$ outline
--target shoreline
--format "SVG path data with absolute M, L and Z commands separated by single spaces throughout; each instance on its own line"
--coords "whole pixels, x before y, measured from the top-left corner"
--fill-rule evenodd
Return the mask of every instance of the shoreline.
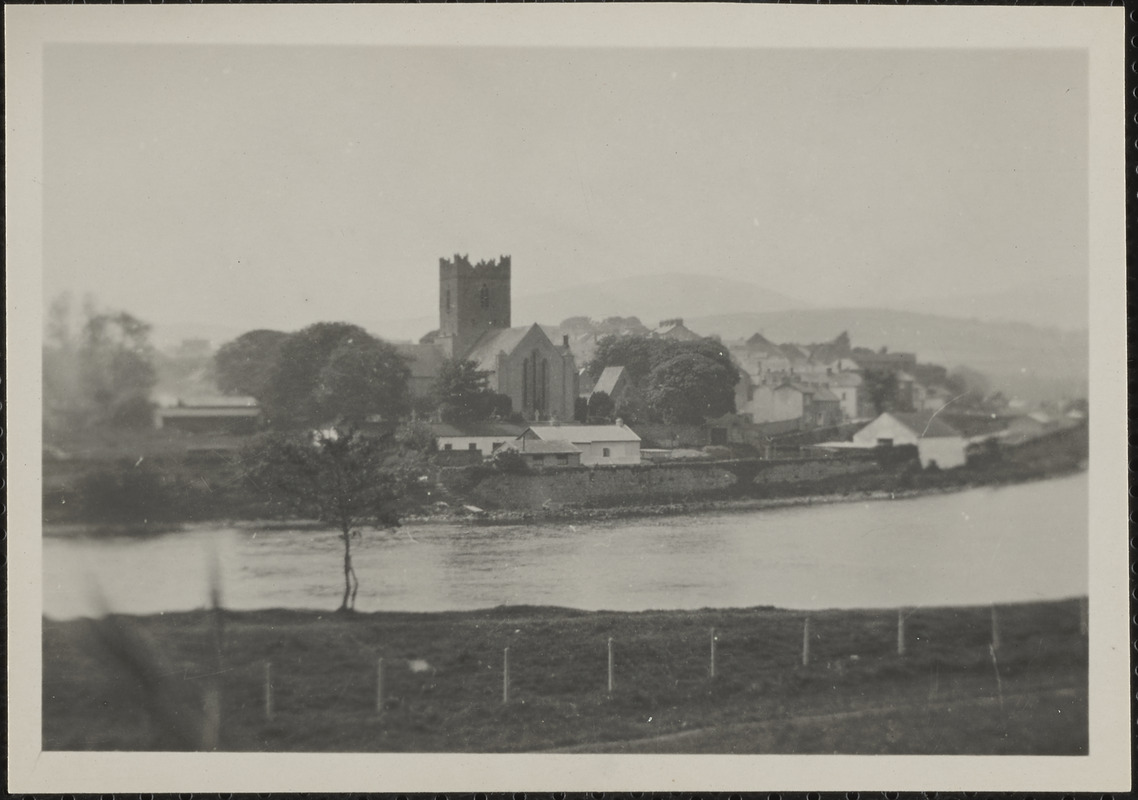
M 564 506 L 541 509 L 493 509 L 468 512 L 447 511 L 423 514 L 407 514 L 402 521 L 403 526 L 432 524 L 494 526 L 664 517 L 704 513 L 744 513 L 753 511 L 862 502 L 877 502 L 918 499 L 922 497 L 953 494 L 974 489 L 1007 487 L 1063 478 L 1086 473 L 1086 468 L 1074 468 L 1012 480 L 975 480 L 964 483 L 893 490 L 882 489 L 772 497 L 748 497 L 695 499 L 676 502 L 597 507 Z M 248 519 L 222 518 L 214 520 L 191 520 L 125 524 L 89 522 L 43 523 L 42 532 L 44 538 L 94 537 L 105 536 L 144 537 L 183 532 L 192 527 L 207 525 L 264 530 L 321 530 L 329 527 L 313 520 L 301 519 Z

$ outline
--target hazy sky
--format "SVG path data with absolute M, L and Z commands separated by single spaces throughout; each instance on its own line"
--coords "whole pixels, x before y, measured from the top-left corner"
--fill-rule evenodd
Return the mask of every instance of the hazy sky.
M 477 258 L 513 255 L 515 296 L 573 284 L 657 272 L 700 272 L 742 279 L 821 305 L 890 305 L 921 296 L 1003 290 L 1035 281 L 1063 287 L 1085 283 L 1087 272 L 1087 63 L 1080 51 L 624 49 L 68 45 L 49 45 L 44 61 L 45 293 L 91 291 L 106 306 L 126 309 L 154 322 L 194 322 L 291 329 L 322 319 L 372 320 L 430 315 L 436 307 L 438 257 L 461 252 Z

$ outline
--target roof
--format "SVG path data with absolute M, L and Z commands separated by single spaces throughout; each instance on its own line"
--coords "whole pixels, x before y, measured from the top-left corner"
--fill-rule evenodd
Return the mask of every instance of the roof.
M 526 440 L 511 441 L 502 446 L 499 450 L 514 450 L 521 452 L 539 454 L 557 454 L 580 453 L 581 451 L 569 441 L 559 440 L 530 439 Z
M 440 372 L 445 356 L 438 346 L 433 343 L 397 343 L 393 345 L 400 354 L 408 358 L 412 378 L 436 378 Z
M 160 401 L 160 406 L 164 408 L 216 408 L 220 409 L 229 408 L 258 408 L 258 403 L 255 397 L 240 395 L 222 395 L 218 396 L 210 396 L 179 398 L 168 398 Z
M 512 353 L 530 331 L 536 328 L 548 337 L 540 326 L 535 324 L 530 326 L 523 326 L 500 329 L 490 329 L 485 331 L 463 358 L 476 362 L 480 370 L 492 372 L 497 372 L 497 355 L 501 352 Z
M 585 443 L 605 441 L 640 441 L 640 437 L 629 428 L 622 425 L 564 425 L 554 426 L 545 425 L 541 426 L 532 426 L 526 430 L 545 441 L 565 440 L 577 443 Z
M 223 418 L 227 417 L 240 418 L 258 416 L 261 412 L 259 407 L 239 406 L 241 407 L 173 407 L 157 409 L 157 414 L 163 418 Z
M 839 402 L 840 400 L 838 396 L 825 387 L 817 387 L 813 392 L 814 398 L 813 396 L 814 401 L 833 402 Z
M 523 428 L 514 424 L 486 421 L 455 424 L 447 423 L 429 423 L 428 427 L 436 437 L 502 437 L 515 438 L 521 435 Z
M 748 349 L 754 351 L 758 351 L 772 357 L 786 357 L 786 355 L 779 347 L 759 333 L 755 333 L 751 337 L 747 339 L 745 343 Z
M 936 412 L 925 411 L 917 412 L 885 412 L 890 416 L 917 434 L 919 438 L 936 438 L 961 437 L 960 432 L 938 417 Z
M 593 392 L 603 392 L 611 396 L 616 388 L 617 383 L 624 374 L 625 366 L 608 366 L 603 369 L 594 386 Z

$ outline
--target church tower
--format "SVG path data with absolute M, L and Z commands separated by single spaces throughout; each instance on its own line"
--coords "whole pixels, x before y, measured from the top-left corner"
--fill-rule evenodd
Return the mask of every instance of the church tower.
M 453 261 L 441 257 L 439 264 L 440 291 L 439 296 L 439 332 L 435 340 L 449 357 L 463 357 L 487 329 L 509 329 L 511 304 L 510 287 L 510 256 L 502 256 L 496 261 L 482 261 L 472 265 L 467 257 L 455 254 Z

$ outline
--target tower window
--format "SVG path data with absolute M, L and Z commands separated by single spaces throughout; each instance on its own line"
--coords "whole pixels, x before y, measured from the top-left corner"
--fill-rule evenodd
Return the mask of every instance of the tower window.
M 445 307 L 447 312 L 450 312 L 452 308 L 451 291 L 449 288 L 445 290 Z
M 490 293 L 487 286 L 483 285 L 480 290 L 479 294 L 480 302 L 480 306 L 483 308 L 489 308 L 490 304 Z

